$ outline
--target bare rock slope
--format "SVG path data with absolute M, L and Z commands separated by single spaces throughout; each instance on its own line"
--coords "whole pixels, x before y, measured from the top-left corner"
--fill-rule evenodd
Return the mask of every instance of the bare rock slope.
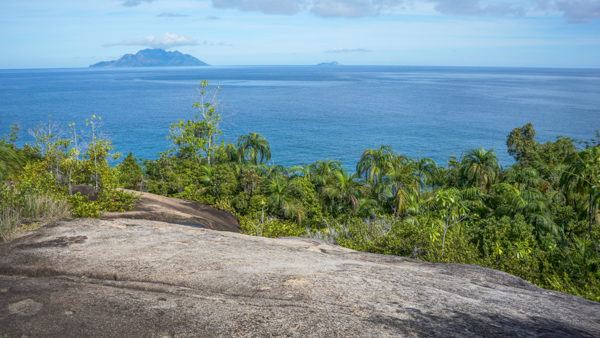
M 176 224 L 193 226 L 220 231 L 240 232 L 240 226 L 238 220 L 229 213 L 221 210 L 195 202 L 174 198 L 166 197 L 149 193 L 127 190 L 123 190 L 136 195 L 139 197 L 132 211 L 117 213 L 108 213 L 103 215 L 102 219 L 116 219 L 120 218 L 153 220 Z
M 564 294 L 540 289 L 508 274 L 475 266 L 432 264 L 396 257 L 361 253 L 304 239 L 268 239 L 146 220 L 115 219 L 111 220 L 77 220 L 59 223 L 0 246 L 0 336 L 127 336 L 326 336 L 442 336 L 446 337 L 499 336 L 600 336 L 600 304 Z

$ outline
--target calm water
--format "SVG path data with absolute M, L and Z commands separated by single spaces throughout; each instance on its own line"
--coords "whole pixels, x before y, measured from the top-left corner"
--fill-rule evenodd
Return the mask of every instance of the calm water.
M 590 139 L 600 127 L 600 70 L 566 70 L 416 67 L 343 67 L 219 67 L 184 69 L 100 70 L 75 69 L 59 70 L 0 70 L 0 133 L 6 133 L 9 125 L 18 122 L 24 131 L 50 119 L 61 123 L 76 122 L 82 127 L 84 119 L 93 113 L 103 116 L 103 132 L 112 139 L 119 152 L 133 151 L 139 157 L 152 158 L 170 146 L 166 137 L 170 122 L 191 116 L 191 105 L 197 97 L 199 80 L 206 79 L 221 86 L 224 138 L 234 141 L 239 135 L 252 131 L 260 132 L 271 141 L 274 163 L 287 165 L 308 163 L 320 159 L 338 159 L 351 168 L 365 148 L 392 145 L 396 151 L 414 157 L 431 157 L 443 165 L 451 155 L 460 156 L 464 151 L 481 146 L 496 150 L 502 163 L 507 165 L 512 161 L 506 153 L 505 140 L 511 129 L 530 121 L 535 124 L 540 140 L 550 140 L 562 135 L 584 140 Z M 29 136 L 24 132 L 22 141 L 29 141 Z

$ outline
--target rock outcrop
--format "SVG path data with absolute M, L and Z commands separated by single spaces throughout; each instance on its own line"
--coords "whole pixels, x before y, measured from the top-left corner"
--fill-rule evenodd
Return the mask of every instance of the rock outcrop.
M 195 202 L 174 198 L 166 197 L 149 193 L 127 190 L 123 190 L 137 196 L 138 200 L 131 211 L 119 213 L 106 213 L 101 217 L 104 219 L 116 219 L 121 218 L 150 220 L 182 225 L 194 226 L 207 229 L 223 231 L 240 232 L 240 225 L 237 219 L 229 213 L 212 207 Z
M 600 336 L 600 304 L 565 294 L 540 289 L 518 278 L 501 272 L 475 266 L 448 264 L 432 264 L 403 258 L 356 252 L 306 239 L 266 239 L 154 221 L 121 218 L 109 220 L 77 220 L 60 222 L 0 246 L 0 336 L 111 336 L 310 336 L 442 336 L 446 337 L 501 336 Z

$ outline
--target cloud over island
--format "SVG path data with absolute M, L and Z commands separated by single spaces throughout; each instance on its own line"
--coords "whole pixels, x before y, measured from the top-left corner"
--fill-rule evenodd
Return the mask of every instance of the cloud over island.
M 151 35 L 141 39 L 125 40 L 120 42 L 104 44 L 103 47 L 126 46 L 141 46 L 146 47 L 167 49 L 176 47 L 187 46 L 195 46 L 199 44 L 195 39 L 186 36 L 173 33 L 166 33 L 162 36 L 157 36 Z
M 151 35 L 144 38 L 138 39 L 125 40 L 120 42 L 103 44 L 103 47 L 128 46 L 135 46 L 155 48 L 166 49 L 185 46 L 196 46 L 200 45 L 207 46 L 230 46 L 232 45 L 221 41 L 209 41 L 207 40 L 199 41 L 190 37 L 169 32 L 161 36 L 157 36 Z

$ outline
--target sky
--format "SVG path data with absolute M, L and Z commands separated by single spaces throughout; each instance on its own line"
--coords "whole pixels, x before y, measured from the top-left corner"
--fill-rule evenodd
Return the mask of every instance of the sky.
M 96 62 L 113 59 L 146 48 L 162 48 L 191 54 L 212 65 L 306 65 L 334 61 L 349 65 L 401 65 L 563 67 L 600 68 L 600 0 L 187 0 L 0 0 L 0 40 L 3 46 L 0 56 L 0 69 L 17 68 L 56 68 L 85 67 Z

